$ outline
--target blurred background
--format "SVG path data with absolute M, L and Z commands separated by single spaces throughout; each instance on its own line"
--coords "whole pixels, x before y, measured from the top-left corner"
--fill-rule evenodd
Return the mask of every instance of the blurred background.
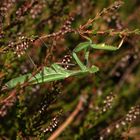
M 4 89 L 5 84 L 11 79 L 27 73 L 35 71 L 44 66 L 50 66 L 53 62 L 62 63 L 68 58 L 73 65 L 66 68 L 70 70 L 77 68 L 75 61 L 71 57 L 73 49 L 81 42 L 87 41 L 84 37 L 75 32 L 82 25 L 86 24 L 89 19 L 92 19 L 105 8 L 107 8 L 115 2 L 114 0 L 28 0 L 0 0 L 0 60 L 0 110 L 0 140 L 24 140 L 28 139 L 32 140 L 45 139 L 49 139 L 56 131 L 60 134 L 54 139 L 63 140 L 115 140 L 140 140 L 140 77 L 140 38 L 139 34 L 140 22 L 140 0 L 123 0 L 124 4 L 118 8 L 116 4 L 86 28 L 92 33 L 86 35 L 92 39 L 94 44 L 102 43 L 109 44 L 113 46 L 118 46 L 122 39 L 124 41 L 120 49 L 114 52 L 90 49 L 90 53 L 88 65 L 95 65 L 99 67 L 100 71 L 95 74 L 90 74 L 73 77 L 68 78 L 64 80 L 54 82 L 39 84 L 22 88 L 17 87 L 9 90 Z M 77 54 L 84 63 L 83 51 Z M 65 130 L 60 130 L 63 124 L 66 124 Z M 72 118 L 71 121 L 68 122 L 68 118 Z M 50 37 L 43 37 L 50 34 Z

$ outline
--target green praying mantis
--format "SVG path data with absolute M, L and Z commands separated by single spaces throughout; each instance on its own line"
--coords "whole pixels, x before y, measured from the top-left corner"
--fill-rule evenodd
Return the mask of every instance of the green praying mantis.
M 99 69 L 97 66 L 93 65 L 90 67 L 89 67 L 81 61 L 77 55 L 77 53 L 83 50 L 85 51 L 84 57 L 85 57 L 86 62 L 88 62 L 89 50 L 90 48 L 95 49 L 106 50 L 110 51 L 114 51 L 118 50 L 120 46 L 118 47 L 116 47 L 108 45 L 102 44 L 93 44 L 92 40 L 89 38 L 87 38 L 88 41 L 78 44 L 72 52 L 72 56 L 76 63 L 79 67 L 81 69 L 75 70 L 69 70 L 65 69 L 58 64 L 56 63 L 53 64 L 49 67 L 45 67 L 33 76 L 33 74 L 31 73 L 26 74 L 13 79 L 12 79 L 5 84 L 6 88 L 8 89 L 16 87 L 17 85 L 21 85 L 25 83 L 26 80 L 29 84 L 27 85 L 32 85 L 41 83 L 54 81 L 58 80 L 62 80 L 71 76 L 76 76 L 89 73 L 94 73 L 100 70 Z M 43 74 L 42 72 L 43 70 Z

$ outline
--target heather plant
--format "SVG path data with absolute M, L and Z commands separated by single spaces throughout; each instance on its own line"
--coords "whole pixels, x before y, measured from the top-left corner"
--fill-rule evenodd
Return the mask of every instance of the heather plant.
M 0 4 L 0 59 L 1 63 L 0 80 L 1 85 L 0 88 L 0 139 L 46 139 L 50 140 L 59 139 L 63 140 L 74 139 L 87 140 L 91 139 L 96 140 L 100 140 L 136 139 L 140 139 L 140 124 L 139 126 L 140 109 L 139 88 L 140 90 L 139 79 L 139 60 L 140 56 L 139 45 L 139 37 L 140 33 L 138 16 L 139 6 L 139 2 L 130 0 L 125 2 L 120 0 L 114 1 L 101 1 L 89 0 L 85 1 L 81 0 L 76 1 L 54 0 L 20 0 L 3 0 Z

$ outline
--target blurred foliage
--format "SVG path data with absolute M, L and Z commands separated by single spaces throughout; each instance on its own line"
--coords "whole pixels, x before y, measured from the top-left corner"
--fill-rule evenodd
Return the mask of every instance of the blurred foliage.
M 0 76 L 0 139 L 9 140 L 24 140 L 28 139 L 35 140 L 42 139 L 74 140 L 72 139 L 81 140 L 124 140 L 129 139 L 136 140 L 140 140 L 140 100 L 139 96 L 140 86 L 140 67 L 139 63 L 140 57 L 140 38 L 139 34 L 140 22 L 139 16 L 140 12 L 140 0 L 124 0 L 124 4 L 116 4 L 111 7 L 115 0 L 39 0 L 2 0 L 0 3 Z M 95 44 L 102 43 L 118 46 L 122 42 L 120 49 L 114 52 L 108 52 L 100 50 L 90 50 L 88 66 L 95 64 L 99 67 L 100 71 L 95 74 L 82 75 L 75 77 L 70 77 L 66 79 L 47 83 L 32 85 L 28 85 L 28 78 L 22 86 L 18 84 L 14 89 L 7 89 L 5 85 L 10 80 L 27 73 L 35 74 L 45 66 L 49 66 L 54 63 L 58 63 L 69 70 L 75 70 L 77 66 L 74 60 L 71 58 L 73 49 L 81 42 L 85 42 L 87 37 L 90 37 Z M 82 61 L 86 64 L 83 53 L 79 51 L 78 55 Z

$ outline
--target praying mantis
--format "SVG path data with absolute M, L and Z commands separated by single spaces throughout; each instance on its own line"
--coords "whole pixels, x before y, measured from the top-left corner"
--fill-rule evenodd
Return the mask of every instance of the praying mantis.
M 103 44 L 94 44 L 90 38 L 87 38 L 87 41 L 82 43 L 78 44 L 72 52 L 72 56 L 76 63 L 79 67 L 79 69 L 77 70 L 69 70 L 65 69 L 58 64 L 56 63 L 53 64 L 49 67 L 43 67 L 42 71 L 40 71 L 33 76 L 32 73 L 28 73 L 24 75 L 12 79 L 5 84 L 6 88 L 9 89 L 16 87 L 17 85 L 21 85 L 25 83 L 25 81 L 28 81 L 29 84 L 27 85 L 32 85 L 46 82 L 50 82 L 58 80 L 62 80 L 71 76 L 76 76 L 84 74 L 93 73 L 95 73 L 100 70 L 99 69 L 97 66 L 93 65 L 90 67 L 89 67 L 80 60 L 77 54 L 79 52 L 83 50 L 85 51 L 84 56 L 84 57 L 87 63 L 88 62 L 89 50 L 90 48 L 95 49 L 106 50 L 111 51 L 115 51 L 119 49 L 120 45 L 117 47 L 112 46 Z M 122 41 L 120 44 L 122 45 Z M 42 73 L 43 70 L 43 75 Z

